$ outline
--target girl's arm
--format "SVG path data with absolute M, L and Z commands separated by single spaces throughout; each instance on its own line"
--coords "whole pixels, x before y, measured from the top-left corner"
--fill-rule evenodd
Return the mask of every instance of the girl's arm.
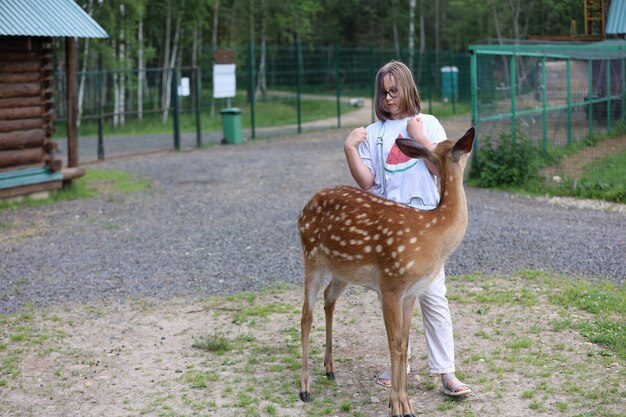
M 370 170 L 363 162 L 358 151 L 358 146 L 367 139 L 367 135 L 366 130 L 362 127 L 353 130 L 348 136 L 344 144 L 344 149 L 350 172 L 357 183 L 362 189 L 368 190 L 374 185 L 374 175 Z
M 424 131 L 423 121 L 418 117 L 414 117 L 409 119 L 407 123 L 407 131 L 410 137 L 421 145 L 430 150 L 434 149 L 434 147 L 427 137 Z M 436 167 L 431 163 L 429 161 L 423 160 L 425 164 L 429 171 L 432 175 L 439 176 L 439 173 Z

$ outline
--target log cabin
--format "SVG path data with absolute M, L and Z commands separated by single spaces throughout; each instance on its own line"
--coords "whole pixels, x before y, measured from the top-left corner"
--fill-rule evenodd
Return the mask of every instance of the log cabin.
M 76 97 L 76 38 L 108 38 L 107 33 L 73 0 L 0 0 L 0 199 L 53 190 L 84 174 L 84 169 L 79 167 L 78 152 Z M 54 97 L 52 38 L 64 38 L 65 51 L 67 124 L 67 166 L 63 166 L 62 160 L 56 157 L 56 144 L 52 139 L 55 96 Z

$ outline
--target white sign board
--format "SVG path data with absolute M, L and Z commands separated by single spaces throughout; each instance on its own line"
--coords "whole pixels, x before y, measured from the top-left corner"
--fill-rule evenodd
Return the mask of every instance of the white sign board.
M 184 77 L 180 79 L 180 83 L 178 87 L 178 95 L 181 96 L 190 96 L 190 80 L 188 77 Z
M 228 98 L 235 97 L 236 93 L 236 78 L 235 74 L 236 68 L 236 64 L 215 64 L 213 67 L 213 83 L 214 89 L 213 98 Z

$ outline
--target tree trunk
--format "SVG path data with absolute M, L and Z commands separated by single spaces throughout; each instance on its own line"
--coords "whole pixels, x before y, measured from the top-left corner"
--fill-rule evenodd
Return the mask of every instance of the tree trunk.
M 258 74 L 258 79 L 256 93 L 257 97 L 260 92 L 264 101 L 267 97 L 266 63 L 267 26 L 268 11 L 268 7 L 267 0 L 262 0 L 262 16 L 261 39 L 261 51 Z
M 162 120 L 164 124 L 167 120 L 169 113 L 169 108 L 171 104 L 171 98 L 172 92 L 171 88 L 172 80 L 174 73 L 173 69 L 175 68 L 178 56 L 177 55 L 179 47 L 179 42 L 180 38 L 182 15 L 182 11 L 179 11 L 176 19 L 176 23 L 173 43 L 172 44 L 172 52 L 170 58 L 169 67 L 167 67 L 171 69 L 167 72 L 167 81 L 166 89 L 167 93 L 165 97 L 165 103 L 163 116 Z M 181 3 L 181 10 L 184 9 L 184 0 Z
M 171 28 L 171 2 L 168 0 L 167 3 L 166 18 L 164 47 L 162 68 L 163 68 L 161 88 L 161 109 L 163 113 L 163 119 L 166 120 L 167 118 L 169 103 L 169 87 L 170 83 L 169 74 L 170 72 L 167 66 L 170 60 L 170 50 Z
M 212 54 L 217 50 L 218 29 L 219 21 L 219 8 L 220 2 L 219 0 L 215 0 L 214 11 L 213 21 L 212 40 Z M 211 102 L 210 116 L 214 118 L 215 112 L 215 99 L 212 95 Z

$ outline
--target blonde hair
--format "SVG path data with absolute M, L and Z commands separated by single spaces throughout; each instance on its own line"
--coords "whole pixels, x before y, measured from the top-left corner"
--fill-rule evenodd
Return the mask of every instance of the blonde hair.
M 386 91 L 384 85 L 384 80 L 387 75 L 392 75 L 396 81 L 397 87 L 401 93 L 400 112 L 402 117 L 412 116 L 418 114 L 421 109 L 421 103 L 418 90 L 410 70 L 406 65 L 399 61 L 391 61 L 381 67 L 376 76 L 375 85 L 375 112 L 378 119 L 384 121 L 390 118 L 390 114 L 386 107 Z

